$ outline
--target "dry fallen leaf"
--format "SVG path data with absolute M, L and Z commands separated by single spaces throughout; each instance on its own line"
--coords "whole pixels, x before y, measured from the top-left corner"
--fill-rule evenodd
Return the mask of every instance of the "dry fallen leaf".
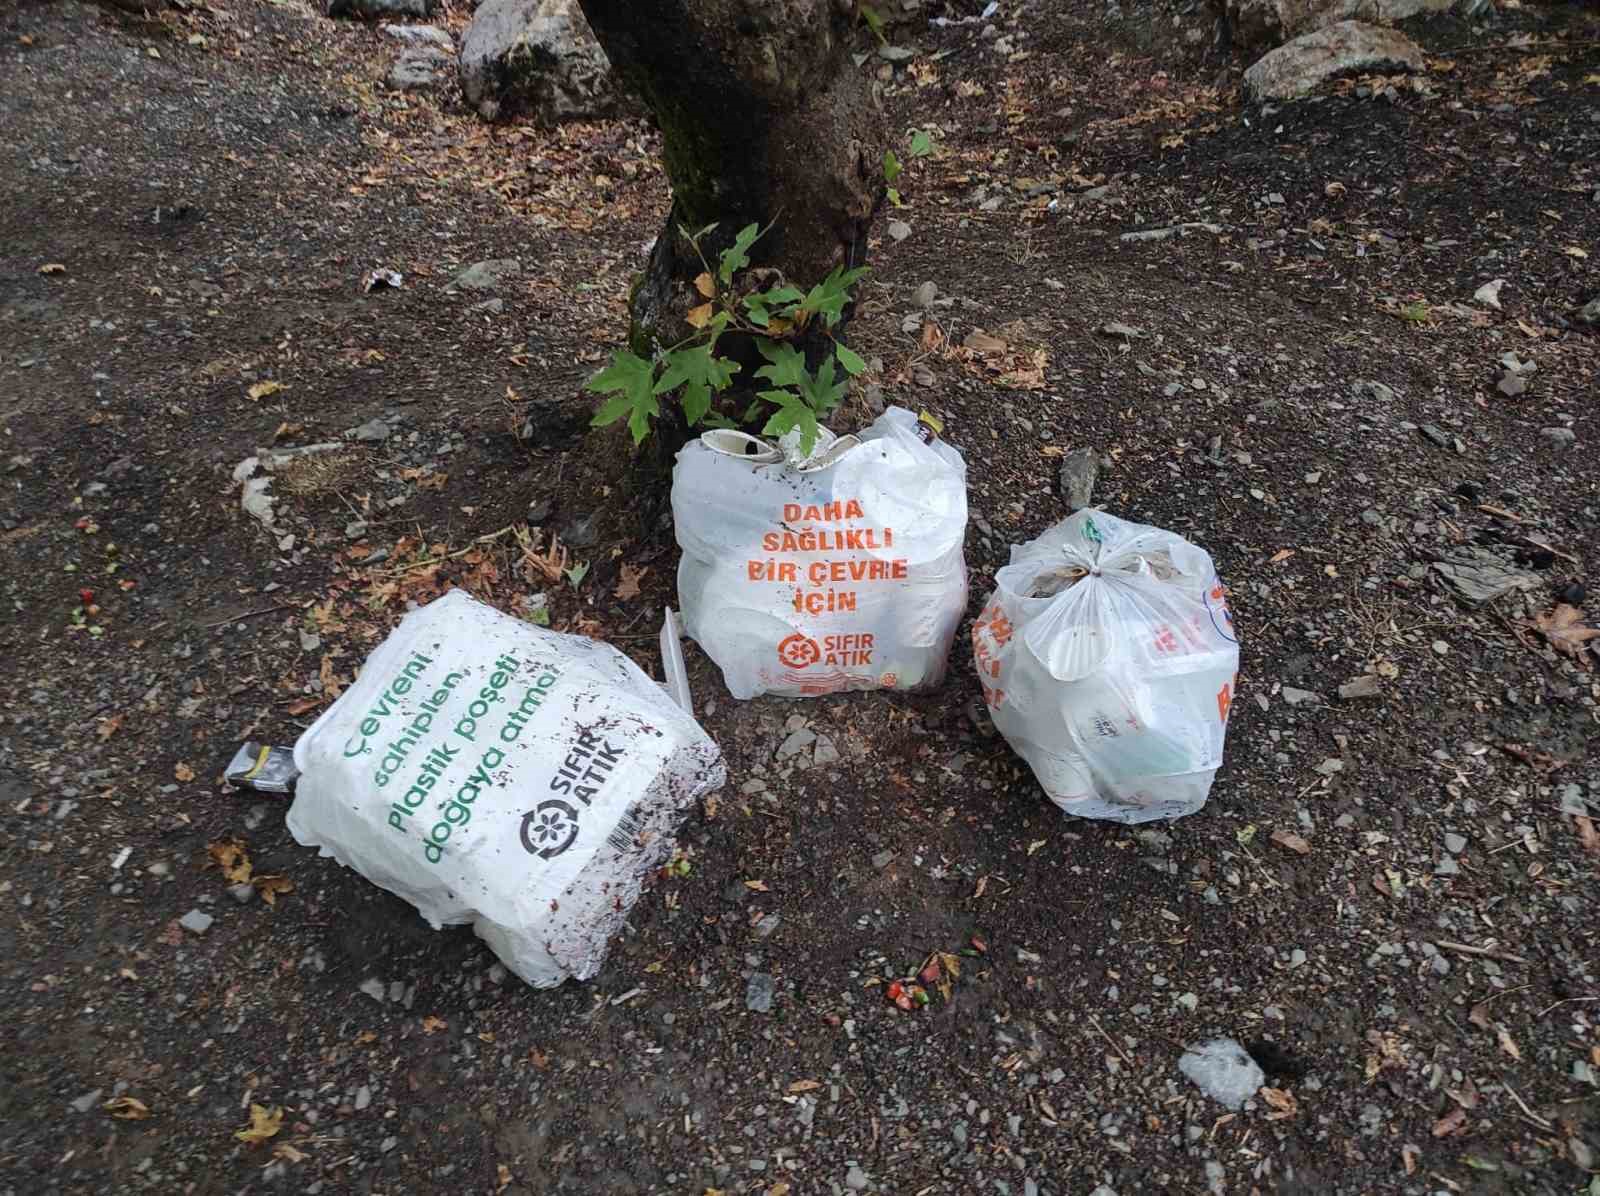
M 268 380 L 253 384 L 247 390 L 247 396 L 254 402 L 277 393 L 285 389 L 282 383 L 274 380 Z
M 1464 1126 L 1466 1119 L 1466 1110 L 1460 1107 L 1456 1107 L 1435 1122 L 1432 1128 L 1433 1137 L 1440 1138 L 1449 1136 L 1457 1132 Z
M 497 1195 L 510 1185 L 514 1176 L 506 1164 L 502 1163 L 497 1165 L 497 1182 L 495 1190 Z
M 1585 850 L 1592 854 L 1600 854 L 1600 833 L 1597 832 L 1592 819 L 1587 815 L 1574 815 L 1574 821 L 1580 842 Z
M 283 1117 L 282 1108 L 270 1110 L 260 1104 L 251 1104 L 250 1109 L 251 1125 L 245 1129 L 235 1132 L 235 1136 L 238 1140 L 251 1144 L 263 1143 L 276 1135 L 280 1130 Z
M 620 569 L 620 581 L 614 592 L 616 598 L 623 600 L 629 600 L 639 596 L 640 590 L 639 583 L 649 571 L 648 566 L 644 569 L 637 569 L 627 564 L 623 564 Z
M 446 1020 L 430 1014 L 422 1019 L 421 1026 L 424 1033 L 430 1035 L 440 1030 L 446 1029 L 448 1025 Z
M 304 1152 L 287 1143 L 276 1145 L 272 1154 L 276 1157 L 292 1163 L 298 1163 L 303 1161 L 309 1156 Z
M 1268 1120 L 1280 1120 L 1294 1117 L 1298 1111 L 1297 1101 L 1293 1094 L 1286 1090 L 1268 1087 L 1264 1087 L 1259 1090 L 1259 1095 L 1274 1112 L 1268 1114 Z
M 692 309 L 686 314 L 685 319 L 690 326 L 696 329 L 703 329 L 711 320 L 714 310 L 714 306 L 710 301 Z
M 1553 648 L 1576 659 L 1583 659 L 1585 652 L 1584 646 L 1588 641 L 1600 636 L 1600 630 L 1583 624 L 1583 611 L 1565 603 L 1560 603 L 1552 611 L 1540 613 L 1536 618 L 1535 626 Z
M 42 275 L 59 275 L 67 273 L 64 263 L 52 262 L 41 265 L 38 269 L 38 273 Z
M 194 781 L 196 776 L 194 771 L 191 766 L 183 762 L 181 762 L 176 765 L 174 772 L 176 780 L 186 783 Z
M 758 892 L 768 892 L 769 888 L 763 880 L 748 880 L 743 883 L 747 889 Z
M 796 1094 L 815 1090 L 821 1087 L 821 1082 L 807 1079 L 795 1081 L 789 1085 L 788 1090 L 791 1094 Z
M 320 663 L 319 675 L 323 688 L 322 692 L 330 700 L 337 698 L 344 688 L 344 683 L 334 671 L 332 656 L 324 655 Z
M 287 877 L 280 875 L 255 876 L 253 883 L 256 890 L 268 906 L 275 906 L 277 895 L 293 892 L 293 884 Z
M 963 342 L 963 347 L 983 356 L 1006 354 L 1009 350 L 1007 342 L 979 328 L 970 332 Z
M 1295 550 L 1285 548 L 1278 550 L 1269 560 L 1269 564 L 1279 564 L 1288 559 L 1295 554 Z
M 124 717 L 121 713 L 102 720 L 96 730 L 97 737 L 103 740 L 108 739 L 120 729 Z
M 213 862 L 220 868 L 225 879 L 231 884 L 248 883 L 252 877 L 252 865 L 244 843 L 238 840 L 221 840 L 208 845 L 207 852 Z
M 1520 1062 L 1522 1058 L 1519 1048 L 1503 1025 L 1498 1025 L 1497 1030 L 1497 1040 L 1500 1047 L 1504 1052 L 1515 1060 Z
M 1299 834 L 1283 829 L 1274 832 L 1271 837 L 1271 841 L 1278 845 L 1299 855 L 1308 855 L 1312 849 L 1311 844 Z
M 713 299 L 716 293 L 714 280 L 709 272 L 703 272 L 694 279 L 694 286 L 701 296 L 707 299 Z
M 124 1095 L 106 1102 L 102 1107 L 113 1114 L 116 1118 L 126 1120 L 144 1120 L 152 1115 L 151 1110 L 141 1101 L 134 1097 Z

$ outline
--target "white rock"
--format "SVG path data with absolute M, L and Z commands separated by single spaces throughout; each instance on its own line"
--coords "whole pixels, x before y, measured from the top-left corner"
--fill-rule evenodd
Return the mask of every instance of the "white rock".
M 1179 1060 L 1179 1070 L 1192 1082 L 1210 1097 L 1231 1110 L 1239 1110 L 1263 1085 L 1265 1078 L 1260 1068 L 1239 1043 L 1229 1038 L 1220 1038 L 1190 1049 Z

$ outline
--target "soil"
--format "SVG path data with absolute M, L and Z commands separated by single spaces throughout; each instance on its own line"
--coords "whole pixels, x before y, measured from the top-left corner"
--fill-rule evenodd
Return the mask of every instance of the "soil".
M 611 640 L 648 668 L 677 558 L 666 510 L 623 501 L 616 441 L 588 435 L 581 383 L 625 335 L 627 289 L 668 204 L 654 136 L 643 122 L 484 127 L 452 94 L 383 91 L 392 48 L 375 27 L 325 19 L 293 0 L 240 0 L 143 19 L 66 1 L 0 11 L 0 544 L 6 651 L 0 662 L 0 1192 L 1031 1192 L 1564 1193 L 1590 1189 L 1600 1148 L 1596 658 L 1557 652 L 1531 624 L 1559 599 L 1583 610 L 1597 554 L 1600 339 L 1574 313 L 1600 292 L 1600 19 L 1585 5 L 1507 4 L 1474 22 L 1439 16 L 1406 26 L 1431 53 L 1426 77 L 1344 80 L 1306 103 L 1250 103 L 1203 7 L 1162 3 L 1010 5 L 987 22 L 894 29 L 921 52 L 882 81 L 893 128 L 935 132 L 936 153 L 907 167 L 903 240 L 881 233 L 851 333 L 885 399 L 936 414 L 970 466 L 972 615 L 1010 550 L 1065 515 L 1055 476 L 1067 449 L 1101 453 L 1097 504 L 1205 545 L 1227 582 L 1244 655 L 1223 768 L 1202 813 L 1143 828 L 1063 819 L 984 719 L 965 651 L 938 693 L 735 703 L 691 644 L 691 683 L 731 779 L 680 838 L 687 865 L 646 894 L 596 980 L 538 992 L 511 978 L 469 931 L 431 932 L 404 903 L 292 842 L 280 798 L 231 788 L 221 772 L 244 739 L 290 744 L 406 609 L 456 584 L 514 610 L 542 592 L 554 625 Z M 1178 1072 L 1184 1048 L 1223 1035 L 1248 1045 L 1268 1086 L 1231 1113 Z M 275 530 L 244 513 L 234 467 L 262 448 L 341 443 L 274 475 Z M 1528 575 L 1527 589 L 1469 607 L 1431 566 L 1477 552 Z M 961 965 L 950 992 L 906 1013 L 883 994 L 939 951 Z M 269 883 L 234 892 L 209 846 L 235 839 Z M 798 726 L 837 744 L 838 762 L 774 753 Z M 487 291 L 450 285 L 471 263 L 517 259 Z M 261 1143 L 240 1140 L 256 1104 L 277 1129 Z M 375 267 L 400 271 L 400 289 L 361 289 Z M 1538 368 L 1502 391 L 1508 352 Z M 1366 676 L 1377 697 L 1340 699 L 1339 687 Z M 866 419 L 865 391 L 836 428 Z M 1499 277 L 1498 310 L 1473 294 Z

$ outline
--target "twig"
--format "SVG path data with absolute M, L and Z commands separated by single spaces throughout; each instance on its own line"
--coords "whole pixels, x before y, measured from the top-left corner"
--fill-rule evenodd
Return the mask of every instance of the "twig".
M 1091 1024 L 1117 1053 L 1129 1067 L 1135 1066 L 1133 1061 L 1124 1050 L 1102 1027 L 1094 1015 L 1090 1014 L 1087 1019 Z
M 1502 1084 L 1505 1089 L 1513 1098 L 1526 1116 L 1542 1130 L 1548 1132 L 1552 1127 L 1551 1123 L 1533 1112 L 1506 1079 L 1502 1075 Z
M 1463 48 L 1458 50 L 1438 52 L 1438 57 L 1447 58 L 1487 52 L 1507 52 L 1542 53 L 1549 50 L 1586 48 L 1600 45 L 1600 41 L 1559 42 L 1553 41 L 1521 45 L 1512 45 L 1504 42 Z
M 1486 1006 L 1493 1000 L 1532 987 L 1530 982 L 1507 989 L 1499 990 L 1486 997 L 1481 1001 L 1475 1003 L 1478 1007 Z
M 1600 996 L 1582 996 L 1584 997 L 1570 998 L 1560 1000 L 1540 1011 L 1536 1016 L 1542 1017 L 1564 1004 L 1570 1003 L 1594 1001 L 1600 1000 Z
M 224 625 L 238 622 L 262 615 L 289 609 L 299 609 L 300 603 L 286 603 L 257 610 L 229 616 L 199 625 L 203 629 L 209 629 Z
M 424 559 L 381 571 L 384 575 L 402 574 L 463 556 L 472 551 L 478 545 L 496 540 L 512 531 L 520 525 L 513 523 L 495 531 L 478 537 L 471 541 L 467 547 L 438 557 Z
M 1438 948 L 1467 956 L 1491 958 L 1502 961 L 1526 965 L 1530 961 L 1520 956 L 1495 949 L 1435 939 L 1435 944 Z

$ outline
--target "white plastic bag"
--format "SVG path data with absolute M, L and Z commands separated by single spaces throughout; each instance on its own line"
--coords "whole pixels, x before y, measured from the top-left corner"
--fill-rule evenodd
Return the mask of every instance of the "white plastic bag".
M 697 723 L 621 652 L 594 640 L 542 630 L 454 591 L 406 617 L 368 660 L 358 679 L 298 740 L 293 753 L 301 775 L 287 822 L 293 836 L 411 902 L 434 927 L 468 922 L 514 972 L 539 988 L 594 975 L 645 879 L 669 859 L 676 827 L 691 804 L 725 780 L 719 750 Z
M 995 725 L 1030 766 L 1049 797 L 1069 814 L 1129 823 L 1184 816 L 1202 807 L 1221 757 L 1238 664 L 1238 649 L 1224 591 L 1208 553 L 1172 533 L 1085 509 L 1025 545 L 1013 547 L 1011 563 L 996 574 L 996 590 L 972 631 L 976 667 Z
M 683 449 L 675 465 L 672 498 L 677 538 L 682 551 L 678 582 L 685 629 L 720 667 L 733 697 L 745 699 L 768 693 L 795 696 L 873 689 L 912 690 L 939 683 L 968 596 L 963 546 L 967 516 L 964 463 L 956 450 L 935 438 L 932 425 L 901 408 L 891 408 L 858 436 L 822 437 L 810 458 L 799 459 L 792 432 L 776 447 L 738 432 L 709 432 Z

